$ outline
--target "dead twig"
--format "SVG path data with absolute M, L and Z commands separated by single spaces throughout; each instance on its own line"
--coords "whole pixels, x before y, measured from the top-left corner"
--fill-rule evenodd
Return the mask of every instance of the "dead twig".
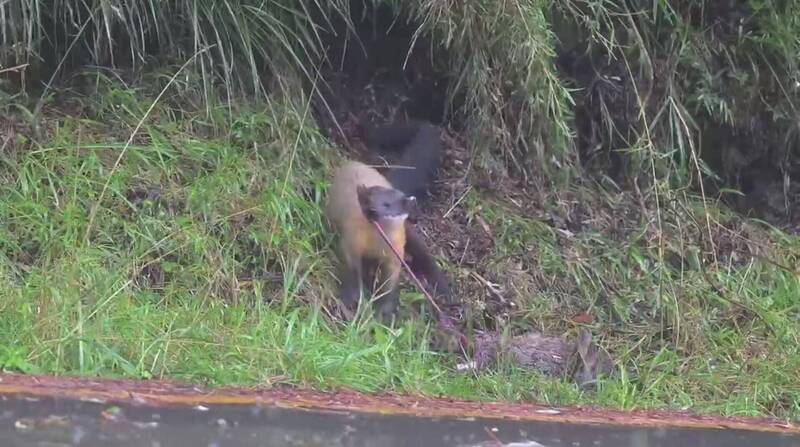
M 18 71 L 25 68 L 29 66 L 29 65 L 30 64 L 26 63 L 25 64 L 21 64 L 13 67 L 11 67 L 0 69 L 0 74 L 6 73 L 7 72 Z
M 457 335 L 462 349 L 466 348 L 468 344 L 466 336 L 457 330 L 435 301 L 431 294 L 425 288 L 420 281 L 407 264 L 376 220 L 371 222 L 381 236 L 384 241 L 391 249 L 396 258 L 401 262 L 403 268 L 409 275 L 434 308 L 437 314 L 440 327 L 446 332 Z

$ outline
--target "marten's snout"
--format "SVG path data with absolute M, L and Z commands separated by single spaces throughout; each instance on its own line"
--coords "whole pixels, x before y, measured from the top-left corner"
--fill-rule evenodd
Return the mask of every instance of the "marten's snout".
M 386 218 L 397 219 L 405 219 L 408 215 L 408 211 L 404 205 L 405 205 L 403 200 L 397 200 L 393 202 L 385 201 L 380 204 L 381 208 L 379 214 Z
M 396 190 L 383 190 L 374 197 L 374 202 L 377 206 L 377 214 L 383 218 L 403 220 L 408 217 L 409 211 L 407 205 L 407 199 L 405 195 Z

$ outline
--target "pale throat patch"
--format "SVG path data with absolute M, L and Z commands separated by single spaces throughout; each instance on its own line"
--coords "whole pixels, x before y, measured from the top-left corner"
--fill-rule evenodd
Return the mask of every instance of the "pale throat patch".
M 394 216 L 385 216 L 379 219 L 378 222 L 381 228 L 382 228 L 386 231 L 390 231 L 393 229 L 404 225 L 408 215 L 407 213 Z

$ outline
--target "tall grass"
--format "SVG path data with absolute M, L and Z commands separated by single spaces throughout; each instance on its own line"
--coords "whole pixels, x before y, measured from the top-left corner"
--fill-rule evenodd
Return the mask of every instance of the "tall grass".
M 165 56 L 182 62 L 201 52 L 192 67 L 199 75 L 208 101 L 213 84 L 221 81 L 230 96 L 241 90 L 264 94 L 266 80 L 271 88 L 295 73 L 315 81 L 315 69 L 324 58 L 324 36 L 331 32 L 329 14 L 339 14 L 350 25 L 360 17 L 350 17 L 349 1 L 316 2 L 307 0 L 253 1 L 188 1 L 100 0 L 92 2 L 57 1 L 53 4 L 34 0 L 0 4 L 0 10 L 6 19 L 0 27 L 3 49 L 0 59 L 4 65 L 28 63 L 45 71 L 45 80 L 62 60 L 73 65 L 140 66 L 151 61 L 152 56 Z M 429 35 L 437 44 L 443 67 L 453 73 L 450 100 L 464 96 L 463 106 L 451 111 L 464 119 L 472 147 L 522 148 L 522 152 L 503 150 L 524 171 L 534 163 L 543 166 L 547 154 L 567 151 L 569 97 L 551 65 L 554 43 L 546 18 L 546 2 L 525 3 L 512 7 L 502 4 L 471 2 L 463 4 L 432 2 L 399 2 L 400 12 L 421 23 L 419 32 Z
M 30 64 L 48 77 L 64 62 L 68 68 L 90 65 L 135 68 L 154 62 L 153 57 L 165 57 L 182 62 L 201 52 L 192 68 L 201 75 L 202 84 L 208 91 L 215 82 L 221 82 L 230 94 L 241 91 L 264 94 L 268 70 L 302 73 L 308 63 L 320 57 L 320 37 L 313 26 L 309 2 L 288 0 L 266 1 L 206 1 L 98 0 L 86 2 L 60 0 L 53 2 L 22 0 L 0 4 L 0 37 L 3 50 L 0 54 L 0 62 L 4 65 Z
M 409 15 L 420 23 L 420 32 L 426 32 L 441 50 L 441 57 L 447 60 L 453 82 L 449 87 L 451 104 L 458 97 L 464 98 L 460 109 L 454 111 L 454 117 L 463 121 L 464 136 L 477 156 L 502 155 L 506 163 L 519 173 L 549 173 L 555 177 L 557 170 L 551 169 L 553 156 L 562 163 L 574 163 L 574 147 L 570 145 L 573 132 L 570 125 L 572 98 L 560 79 L 552 63 L 555 56 L 556 39 L 549 21 L 549 1 L 507 2 L 453 2 L 423 1 L 419 2 L 400 2 Z
M 800 46 L 794 36 L 799 18 L 790 3 L 750 1 L 725 6 L 713 1 L 686 2 L 661 0 L 588 2 L 576 0 L 509 2 L 372 1 L 368 4 L 392 6 L 401 20 L 409 20 L 418 27 L 409 45 L 417 45 L 420 37 L 428 38 L 438 67 L 450 74 L 448 105 L 476 156 L 499 155 L 519 173 L 543 172 L 554 178 L 571 171 L 553 168 L 601 158 L 622 158 L 627 174 L 643 182 L 652 174 L 677 186 L 696 175 L 734 178 L 750 160 L 769 159 L 773 168 L 791 172 L 795 158 L 795 115 L 798 92 L 794 81 L 800 78 L 795 56 Z M 0 4 L 0 62 L 5 68 L 30 63 L 29 74 L 46 82 L 54 70 L 89 64 L 136 67 L 168 58 L 181 63 L 197 55 L 192 68 L 198 75 L 208 102 L 215 84 L 222 83 L 229 98 L 242 91 L 263 94 L 300 75 L 310 82 L 319 82 L 316 71 L 325 58 L 327 36 L 348 31 L 333 28 L 333 14 L 351 26 L 364 17 L 351 17 L 350 0 L 193 1 L 95 0 L 91 2 L 22 0 Z M 755 148 L 727 143 L 714 148 L 700 140 L 701 134 L 711 134 L 719 126 L 729 126 L 744 133 Z M 573 51 L 579 65 L 578 74 L 556 68 L 555 57 Z M 593 130 L 573 126 L 573 112 L 585 106 Z M 754 111 L 764 116 L 754 121 Z
M 564 50 L 574 50 L 581 61 L 579 72 L 571 74 L 578 87 L 589 87 L 576 96 L 589 107 L 598 135 L 589 143 L 598 145 L 606 159 L 624 157 L 625 176 L 642 181 L 652 174 L 658 179 L 666 179 L 671 187 L 697 187 L 701 178 L 722 179 L 719 185 L 743 187 L 738 181 L 756 163 L 762 163 L 774 172 L 785 172 L 797 166 L 796 113 L 799 96 L 795 81 L 800 75 L 796 59 L 800 44 L 795 37 L 799 15 L 790 3 L 753 1 L 726 3 L 703 0 L 699 1 L 591 2 L 567 0 L 552 2 L 564 20 L 556 33 L 564 43 Z

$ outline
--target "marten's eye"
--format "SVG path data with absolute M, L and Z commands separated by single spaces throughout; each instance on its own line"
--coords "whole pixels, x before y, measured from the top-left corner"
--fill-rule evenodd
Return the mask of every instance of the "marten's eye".
M 388 209 L 390 206 L 391 205 L 387 202 L 384 202 L 383 205 L 384 208 Z

